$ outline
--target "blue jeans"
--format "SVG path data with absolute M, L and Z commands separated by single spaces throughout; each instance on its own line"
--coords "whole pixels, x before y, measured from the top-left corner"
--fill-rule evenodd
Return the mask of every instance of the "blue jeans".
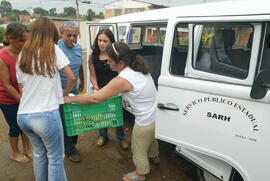
M 67 181 L 64 165 L 64 147 L 63 130 L 61 122 L 60 115 L 58 109 L 56 110 L 38 113 L 24 114 L 18 114 L 18 124 L 23 131 L 29 138 L 32 146 L 33 152 L 33 163 L 35 178 L 36 181 Z
M 122 142 L 126 140 L 125 134 L 124 133 L 123 126 L 120 126 L 115 128 L 116 129 L 116 133 L 118 140 Z M 103 128 L 105 129 L 100 129 L 99 131 L 100 135 L 100 139 L 104 140 L 108 140 L 108 133 L 107 128 Z

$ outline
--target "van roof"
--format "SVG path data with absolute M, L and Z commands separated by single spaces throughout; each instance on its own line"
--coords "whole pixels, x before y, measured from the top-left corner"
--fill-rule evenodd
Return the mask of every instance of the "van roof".
M 136 22 L 159 21 L 167 21 L 171 17 L 191 17 L 214 16 L 227 16 L 244 15 L 242 16 L 249 15 L 270 15 L 270 0 L 226 0 L 228 1 L 214 2 L 210 2 L 197 4 L 178 6 L 167 8 L 146 11 L 138 13 L 134 13 L 115 17 L 103 20 L 102 23 L 128 23 Z

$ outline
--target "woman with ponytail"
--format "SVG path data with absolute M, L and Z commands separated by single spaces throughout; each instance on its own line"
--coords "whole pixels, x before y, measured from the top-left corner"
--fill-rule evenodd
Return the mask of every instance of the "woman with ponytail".
M 11 159 L 17 162 L 22 163 L 28 162 L 32 156 L 32 153 L 27 136 L 22 132 L 17 123 L 17 113 L 21 96 L 19 90 L 18 83 L 16 77 L 16 62 L 19 54 L 21 50 L 28 35 L 28 29 L 23 25 L 19 23 L 10 23 L 7 27 L 5 31 L 5 37 L 3 43 L 5 45 L 0 51 L 0 107 L 9 126 L 9 140 L 12 152 Z M 23 148 L 22 152 L 18 149 L 19 136 L 21 136 L 22 144 Z
M 136 180 L 141 181 L 146 179 L 145 175 L 150 172 L 149 158 L 153 163 L 159 163 L 159 159 L 158 154 L 159 154 L 157 141 L 154 137 L 155 133 L 156 106 L 156 89 L 148 68 L 141 56 L 135 54 L 125 43 L 117 42 L 118 43 L 113 43 L 106 48 L 106 50 L 108 57 L 108 63 L 111 69 L 118 72 L 118 76 L 114 78 L 103 88 L 93 94 L 82 96 L 65 97 L 65 103 L 92 104 L 97 104 L 122 92 L 124 100 L 128 101 L 132 109 L 132 112 L 135 116 L 135 123 L 133 128 L 131 144 L 133 156 L 133 160 L 136 170 L 123 176 L 123 180 L 128 181 L 132 181 Z
M 18 124 L 20 127 L 28 136 L 32 145 L 33 151 L 33 166 L 36 181 L 65 181 L 67 180 L 64 168 L 64 144 L 63 129 L 59 112 L 59 104 L 63 104 L 63 94 L 67 95 L 72 89 L 75 81 L 75 77 L 68 65 L 69 61 L 62 51 L 55 44 L 58 39 L 58 32 L 54 23 L 47 18 L 42 17 L 36 19 L 33 23 L 31 30 L 29 39 L 26 41 L 18 60 L 17 73 L 18 82 L 22 88 L 22 96 L 18 112 Z M 59 71 L 63 72 L 67 78 L 67 85 L 65 91 L 62 90 L 61 85 Z

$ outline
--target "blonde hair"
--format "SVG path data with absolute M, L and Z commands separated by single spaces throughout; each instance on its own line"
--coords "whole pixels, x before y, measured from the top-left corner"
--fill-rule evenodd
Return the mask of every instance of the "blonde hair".
M 58 32 L 56 27 L 54 23 L 49 19 L 44 17 L 40 17 L 35 20 L 32 26 L 30 33 L 30 37 L 25 43 L 22 50 L 19 62 L 19 66 L 22 72 L 32 75 L 34 74 L 52 77 L 56 72 L 56 68 L 55 61 L 56 57 L 55 50 L 55 44 L 58 39 Z

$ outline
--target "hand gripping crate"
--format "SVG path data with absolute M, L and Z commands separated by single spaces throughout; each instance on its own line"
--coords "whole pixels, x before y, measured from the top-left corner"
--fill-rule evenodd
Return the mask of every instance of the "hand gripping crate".
M 66 104 L 63 106 L 64 128 L 68 136 L 78 135 L 84 132 L 92 130 L 110 127 L 115 127 L 123 125 L 122 99 L 120 94 L 111 98 L 101 103 L 93 105 L 70 104 Z

